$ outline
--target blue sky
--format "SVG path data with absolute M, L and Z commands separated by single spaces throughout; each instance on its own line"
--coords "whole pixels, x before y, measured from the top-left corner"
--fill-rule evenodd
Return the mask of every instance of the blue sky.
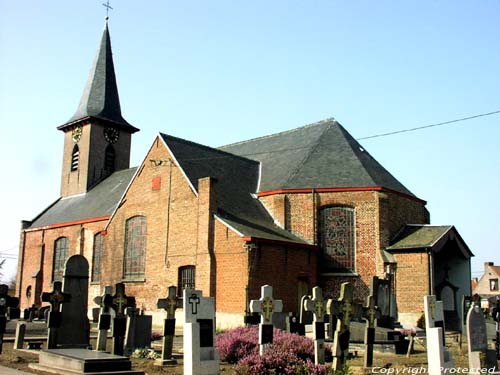
M 142 130 L 134 136 L 131 165 L 139 164 L 158 131 L 212 146 L 216 146 L 283 131 L 334 116 L 355 138 L 432 124 L 499 110 L 500 66 L 500 2 L 496 1 L 246 1 L 120 1 L 112 1 L 109 23 L 123 115 L 131 123 Z M 101 0 L 0 1 L 0 154 L 4 175 L 0 189 L 0 257 L 16 258 L 21 219 L 31 219 L 59 196 L 63 137 L 55 128 L 68 120 L 76 109 L 103 29 L 105 11 Z M 440 127 L 361 141 L 362 145 L 412 192 L 428 202 L 432 224 L 454 224 L 475 255 L 472 266 L 473 276 L 480 276 L 484 261 L 499 263 L 500 161 L 498 146 L 500 114 Z M 10 278 L 18 262 L 9 258 L 3 279 Z

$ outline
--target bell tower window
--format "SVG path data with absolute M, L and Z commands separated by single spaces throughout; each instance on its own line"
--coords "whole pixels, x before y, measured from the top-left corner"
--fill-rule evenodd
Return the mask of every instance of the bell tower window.
M 115 169 L 115 151 L 112 145 L 107 145 L 105 152 L 104 169 L 108 172 L 112 173 Z
M 79 158 L 79 149 L 78 145 L 75 144 L 73 148 L 71 160 L 71 171 L 75 171 L 78 170 Z

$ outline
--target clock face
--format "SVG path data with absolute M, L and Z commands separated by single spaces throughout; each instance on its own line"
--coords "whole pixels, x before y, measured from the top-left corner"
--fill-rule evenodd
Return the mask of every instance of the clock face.
M 113 144 L 117 142 L 119 138 L 119 131 L 113 128 L 105 128 L 104 131 L 104 137 L 107 142 Z
M 80 126 L 76 126 L 72 131 L 72 139 L 74 143 L 78 143 L 81 138 L 82 134 L 82 127 Z

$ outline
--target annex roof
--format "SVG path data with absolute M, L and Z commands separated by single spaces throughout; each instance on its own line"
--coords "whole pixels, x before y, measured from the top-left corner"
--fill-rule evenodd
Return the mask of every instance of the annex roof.
M 470 258 L 473 254 L 461 237 L 453 225 L 434 225 L 413 224 L 409 225 L 405 225 L 391 242 L 390 246 L 386 247 L 386 250 L 390 252 L 395 252 L 428 249 L 436 253 L 443 249 L 446 243 L 450 241 L 455 241 L 465 258 Z
M 382 187 L 412 196 L 414 195 L 369 154 L 367 150 L 363 147 L 334 119 L 329 119 L 295 129 L 259 138 L 220 147 L 221 150 L 262 162 L 262 174 L 259 192 L 271 191 L 285 189 L 314 188 L 327 188 Z
M 179 164 L 191 184 L 197 192 L 199 178 L 210 177 L 217 179 L 216 188 L 217 204 L 218 208 L 217 217 L 244 236 L 257 237 L 272 240 L 277 240 L 307 244 L 307 242 L 274 224 L 274 220 L 257 198 L 251 195 L 256 192 L 259 176 L 259 162 L 238 156 L 186 140 L 160 133 L 163 140 Z
M 112 214 L 134 174 L 137 168 L 132 168 L 124 170 L 117 171 L 100 183 L 87 193 L 63 198 L 59 199 L 45 210 L 32 221 L 30 228 L 35 228 L 48 226 L 56 224 L 67 223 L 94 218 L 106 217 Z
M 126 130 L 132 133 L 139 130 L 131 125 L 122 117 L 119 97 L 112 54 L 110 37 L 107 22 L 106 22 L 99 47 L 94 61 L 78 107 L 74 115 L 64 124 L 58 127 L 59 131 L 81 120 L 88 119 L 97 119 L 111 123 L 118 128 Z

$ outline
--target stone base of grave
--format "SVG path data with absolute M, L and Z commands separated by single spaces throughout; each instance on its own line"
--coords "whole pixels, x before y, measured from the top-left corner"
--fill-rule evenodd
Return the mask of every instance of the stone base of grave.
M 144 375 L 144 371 L 135 371 L 131 369 L 131 362 L 127 357 L 119 356 L 107 353 L 93 351 L 85 349 L 51 349 L 47 350 L 41 350 L 38 364 L 30 364 L 29 367 L 33 369 L 61 375 Z
M 177 359 L 173 358 L 169 359 L 157 359 L 154 361 L 154 365 L 157 366 L 176 366 L 178 363 Z

